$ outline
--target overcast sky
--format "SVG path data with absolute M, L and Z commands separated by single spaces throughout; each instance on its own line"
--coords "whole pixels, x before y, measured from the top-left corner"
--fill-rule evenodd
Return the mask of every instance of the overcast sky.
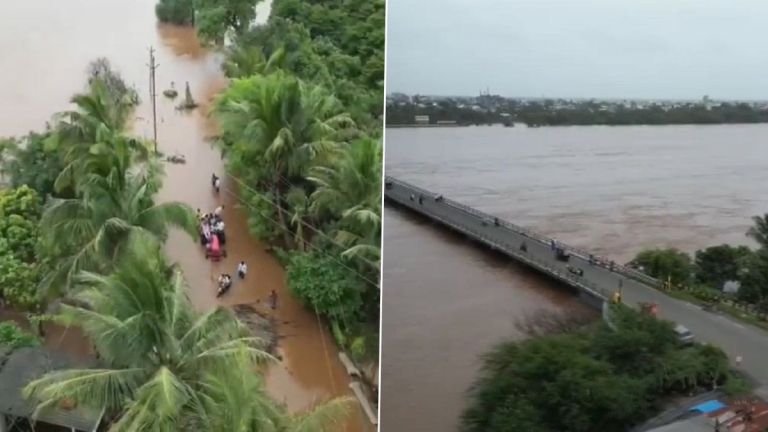
M 481 88 L 503 96 L 629 98 L 700 98 L 706 94 L 713 98 L 736 99 L 768 99 L 768 0 L 387 0 L 387 91 L 442 95 L 476 95 Z

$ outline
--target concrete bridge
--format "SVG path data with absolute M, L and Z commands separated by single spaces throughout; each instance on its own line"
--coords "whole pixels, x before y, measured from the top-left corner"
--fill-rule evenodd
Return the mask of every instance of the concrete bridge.
M 760 384 L 758 394 L 768 398 L 768 333 L 758 328 L 738 322 L 729 317 L 703 310 L 698 306 L 669 297 L 657 289 L 662 284 L 657 280 L 633 269 L 618 265 L 606 258 L 594 256 L 587 251 L 558 242 L 558 246 L 569 253 L 568 263 L 558 259 L 552 247 L 552 238 L 518 226 L 452 200 L 436 192 L 429 191 L 392 177 L 386 177 L 384 194 L 387 201 L 416 212 L 435 222 L 477 241 L 577 290 L 582 298 L 595 307 L 599 307 L 621 288 L 623 302 L 634 306 L 641 302 L 651 302 L 659 305 L 659 315 L 663 318 L 682 324 L 691 330 L 699 341 L 712 343 L 722 348 L 733 361 L 738 355 L 742 357 L 741 369 Z

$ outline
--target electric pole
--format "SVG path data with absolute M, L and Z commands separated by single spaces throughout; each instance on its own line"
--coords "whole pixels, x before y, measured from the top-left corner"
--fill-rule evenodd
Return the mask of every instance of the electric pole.
M 152 105 L 153 128 L 153 132 L 154 148 L 156 155 L 158 151 L 157 148 L 157 134 L 156 111 L 156 91 L 155 72 L 159 65 L 155 63 L 154 48 L 150 47 L 149 51 L 150 55 L 150 62 L 148 65 L 150 71 L 149 82 L 149 86 L 150 98 Z

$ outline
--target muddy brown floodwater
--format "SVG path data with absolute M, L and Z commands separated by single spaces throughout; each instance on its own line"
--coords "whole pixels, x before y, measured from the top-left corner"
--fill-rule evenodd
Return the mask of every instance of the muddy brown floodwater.
M 98 57 L 106 57 L 130 85 L 135 85 L 142 98 L 134 123 L 134 133 L 147 138 L 152 136 L 151 109 L 148 99 L 148 47 L 155 47 L 158 67 L 156 76 L 158 93 L 174 84 L 183 95 L 184 83 L 189 82 L 193 96 L 202 107 L 189 113 L 176 112 L 174 102 L 159 94 L 157 98 L 157 112 L 159 150 L 167 154 L 184 154 L 188 163 L 181 165 L 168 165 L 161 200 L 177 200 L 209 212 L 220 203 L 225 205 L 224 217 L 227 229 L 227 259 L 217 263 L 207 261 L 198 243 L 179 232 L 172 233 L 167 245 L 168 254 L 181 265 L 190 287 L 190 297 L 197 308 L 206 309 L 219 304 L 214 294 L 214 277 L 223 271 L 235 275 L 237 262 L 244 259 L 250 267 L 245 281 L 237 281 L 230 292 L 221 299 L 222 304 L 252 304 L 275 318 L 280 339 L 278 350 L 284 360 L 266 370 L 267 385 L 271 394 L 293 411 L 302 410 L 333 397 L 351 396 L 348 378 L 341 364 L 331 335 L 315 315 L 304 308 L 292 297 L 285 283 L 285 274 L 279 263 L 265 249 L 266 245 L 252 239 L 248 233 L 246 216 L 229 181 L 225 180 L 221 197 L 212 193 L 209 182 L 212 172 L 223 175 L 223 163 L 218 152 L 205 140 L 217 131 L 207 115 L 211 99 L 227 85 L 220 69 L 220 56 L 201 47 L 191 29 L 156 24 L 153 0 L 70 0 L 64 3 L 54 0 L 27 0 L 16 2 L 0 2 L 0 50 L 3 54 L 3 66 L 0 70 L 0 136 L 22 135 L 29 131 L 42 129 L 53 113 L 69 108 L 69 97 L 84 89 L 87 64 Z M 345 430 L 350 432 L 375 430 L 363 417 L 355 401 Z M 278 308 L 274 313 L 263 305 L 271 289 L 278 293 Z M 57 345 L 77 346 L 78 334 L 71 329 L 54 339 L 70 338 L 75 342 Z M 83 343 L 73 354 L 87 355 L 89 346 Z M 258 11 L 269 11 L 269 5 L 263 2 Z
M 388 129 L 386 135 L 386 173 L 567 242 L 625 262 L 645 247 L 672 246 L 688 251 L 722 243 L 749 244 L 745 234 L 752 215 L 768 212 L 768 170 L 764 170 L 768 154 L 768 125 L 727 125 L 717 126 L 512 128 L 490 127 L 410 129 Z M 466 400 L 465 392 L 475 377 L 480 355 L 505 338 L 518 337 L 513 323 L 537 310 L 580 310 L 586 308 L 555 283 L 406 212 L 388 206 L 385 210 L 383 277 L 381 428 L 382 432 L 408 431 L 438 432 L 455 431 Z

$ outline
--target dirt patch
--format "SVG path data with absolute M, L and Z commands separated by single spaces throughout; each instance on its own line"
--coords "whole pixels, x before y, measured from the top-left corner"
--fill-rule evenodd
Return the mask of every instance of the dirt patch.
M 275 354 L 278 340 L 274 319 L 257 310 L 254 306 L 244 304 L 232 306 L 232 309 L 239 320 L 249 328 L 255 337 L 262 339 L 266 345 L 265 349 L 271 354 Z

